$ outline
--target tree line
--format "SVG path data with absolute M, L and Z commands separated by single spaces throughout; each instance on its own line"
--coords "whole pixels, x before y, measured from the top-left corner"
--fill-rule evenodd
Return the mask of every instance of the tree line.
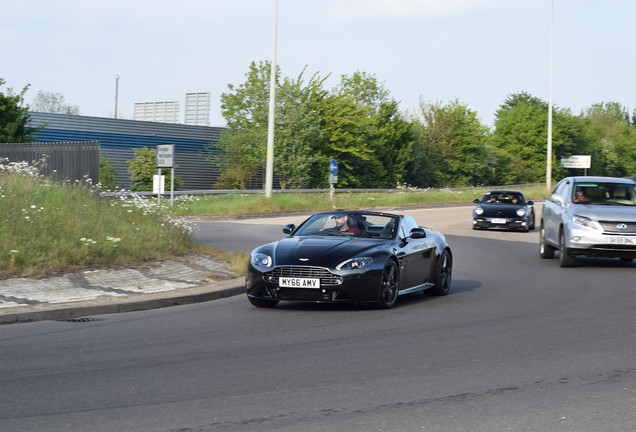
M 391 188 L 401 185 L 429 188 L 538 183 L 545 181 L 548 116 L 548 103 L 525 92 L 510 94 L 495 113 L 494 129 L 484 125 L 476 113 L 457 99 L 448 103 L 422 101 L 414 113 L 400 112 L 399 104 L 373 75 L 358 71 L 350 76 L 343 75 L 335 88 L 325 89 L 325 82 L 329 76 L 322 77 L 317 73 L 308 77 L 305 69 L 295 78 L 282 77 L 278 68 L 276 95 L 274 170 L 276 178 L 283 189 L 328 187 L 328 166 L 331 159 L 339 161 L 338 187 L 355 188 Z M 587 174 L 626 177 L 636 175 L 636 115 L 617 102 L 600 102 L 592 105 L 579 114 L 574 114 L 568 109 L 553 108 L 552 149 L 552 179 L 559 179 L 570 173 L 583 174 L 582 170 L 565 170 L 558 161 L 571 155 L 590 155 L 593 163 Z M 245 189 L 257 178 L 265 175 L 269 106 L 270 62 L 251 63 L 244 84 L 228 86 L 229 92 L 221 94 L 221 110 L 228 126 L 219 143 L 208 145 L 208 159 L 221 168 L 222 173 L 215 187 Z M 29 142 L 37 130 L 28 126 L 28 107 L 23 99 L 28 86 L 18 93 L 10 89 L 2 91 L 4 80 L 0 79 L 0 142 Z M 76 107 L 66 107 L 62 96 L 41 94 L 35 100 L 60 107 L 61 112 L 77 112 Z
M 493 130 L 483 124 L 476 113 L 458 100 L 447 103 L 421 101 L 415 113 L 402 113 L 399 104 L 373 75 L 357 72 L 350 76 L 343 75 L 335 89 L 325 89 L 326 78 L 316 74 L 306 78 L 306 67 L 296 79 L 282 77 L 278 68 L 276 82 L 274 172 L 282 188 L 323 188 L 328 186 L 327 166 L 332 158 L 339 163 L 338 186 L 350 188 L 392 188 L 400 185 L 427 188 L 536 183 L 545 182 L 546 175 L 548 103 L 523 91 L 509 95 L 497 111 Z M 553 107 L 552 152 L 552 178 L 558 179 L 570 174 L 583 174 L 582 170 L 567 170 L 559 163 L 561 158 L 573 155 L 591 155 L 592 165 L 586 174 L 626 177 L 636 175 L 636 116 L 616 102 L 595 103 L 578 115 L 569 110 Z M 216 187 L 245 189 L 256 176 L 263 176 L 266 162 L 269 104 L 270 62 L 251 63 L 244 84 L 228 86 L 230 91 L 221 95 L 221 109 L 228 126 L 219 143 L 208 146 L 209 159 L 221 167 L 222 173 Z

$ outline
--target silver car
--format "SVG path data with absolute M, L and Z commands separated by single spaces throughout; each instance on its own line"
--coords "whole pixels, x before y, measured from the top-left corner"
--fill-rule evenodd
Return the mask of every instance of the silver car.
M 636 181 L 629 179 L 606 177 L 569 177 L 562 180 L 557 184 L 549 198 L 545 201 L 540 222 L 540 254 L 542 259 L 554 258 L 554 253 L 558 248 L 561 268 L 575 266 L 575 257 L 580 256 L 603 257 L 615 257 L 628 262 L 636 258 Z

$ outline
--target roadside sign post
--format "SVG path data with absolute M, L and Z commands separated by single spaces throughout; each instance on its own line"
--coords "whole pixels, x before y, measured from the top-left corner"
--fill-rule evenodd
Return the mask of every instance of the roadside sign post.
M 156 166 L 158 169 L 158 175 L 161 176 L 161 168 L 171 168 L 171 189 L 170 193 L 171 197 L 171 207 L 174 202 L 174 144 L 164 144 L 156 146 Z M 160 205 L 161 195 L 164 191 L 163 187 L 161 187 L 161 192 L 158 193 L 158 203 Z
M 338 168 L 337 160 L 333 159 L 330 162 L 329 166 L 329 170 L 330 176 L 329 174 L 330 194 L 330 200 L 333 201 L 334 189 L 334 184 L 336 184 L 338 180 L 337 174 Z

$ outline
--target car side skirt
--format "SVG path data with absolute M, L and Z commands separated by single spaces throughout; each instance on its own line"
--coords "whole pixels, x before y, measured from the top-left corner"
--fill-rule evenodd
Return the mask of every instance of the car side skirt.
M 401 290 L 398 293 L 399 296 L 421 292 L 431 288 L 435 286 L 434 285 L 433 283 L 428 282 L 417 286 L 411 287 L 407 289 Z

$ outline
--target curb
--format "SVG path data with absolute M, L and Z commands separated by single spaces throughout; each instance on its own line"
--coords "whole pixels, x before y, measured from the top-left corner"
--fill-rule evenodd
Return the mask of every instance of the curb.
M 79 320 L 88 316 L 138 311 L 149 310 L 211 301 L 238 295 L 245 293 L 244 279 L 234 279 L 218 285 L 202 287 L 189 294 L 179 294 L 179 291 L 174 291 L 169 295 L 158 296 L 148 295 L 145 299 L 126 301 L 115 303 L 100 303 L 57 306 L 51 305 L 49 309 L 0 314 L 0 325 L 41 321 L 60 321 Z

